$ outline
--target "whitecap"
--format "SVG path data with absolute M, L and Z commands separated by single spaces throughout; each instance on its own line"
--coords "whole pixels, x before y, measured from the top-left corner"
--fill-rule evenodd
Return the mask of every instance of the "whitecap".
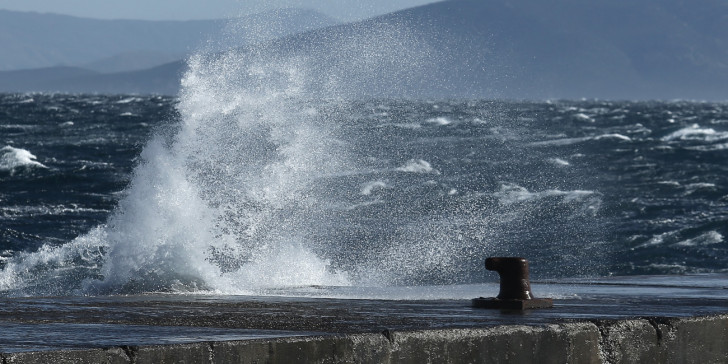
M 564 146 L 571 145 L 583 142 L 593 138 L 587 137 L 580 137 L 578 138 L 564 138 L 548 140 L 544 141 L 535 142 L 528 144 L 531 146 Z
M 551 189 L 539 192 L 530 192 L 527 189 L 516 184 L 506 183 L 507 184 L 502 184 L 500 190 L 493 194 L 499 199 L 501 203 L 506 205 L 533 200 L 537 200 L 553 196 L 562 197 L 564 202 L 571 202 L 581 200 L 598 194 L 595 191 L 583 190 L 564 191 L 556 189 Z
M 715 191 L 717 186 L 713 183 L 693 183 L 691 184 L 685 185 L 685 195 L 689 195 L 694 193 L 698 191 Z
M 686 247 L 690 247 L 712 245 L 722 243 L 724 239 L 723 235 L 716 231 L 710 231 L 693 238 L 678 242 L 673 246 Z
M 130 97 L 114 102 L 117 104 L 127 104 L 129 103 L 142 101 L 144 99 L 142 99 L 138 97 Z
M 584 113 L 578 113 L 573 115 L 574 118 L 580 121 L 590 122 L 594 122 L 595 120 L 591 117 L 588 115 Z
M 59 126 L 62 127 L 69 127 L 74 125 L 74 122 L 72 121 L 65 121 L 67 122 L 60 123 Z
M 665 233 L 659 234 L 652 236 L 648 241 L 638 245 L 633 248 L 632 249 L 632 250 L 637 249 L 639 249 L 661 245 L 665 243 L 665 238 L 673 236 L 677 233 L 675 232 L 669 232 Z
M 694 124 L 688 127 L 680 129 L 661 138 L 662 141 L 691 140 L 705 141 L 710 142 L 728 139 L 728 132 L 718 132 L 712 128 L 701 128 L 698 124 Z
M 728 143 L 720 143 L 722 144 L 705 145 L 697 146 L 685 147 L 684 149 L 703 152 L 707 152 L 718 151 L 727 150 L 728 148 Z
M 445 117 L 438 117 L 434 118 L 431 118 L 427 120 L 427 123 L 435 124 L 440 126 L 449 125 L 453 122 L 452 121 Z
M 411 159 L 404 165 L 396 169 L 399 171 L 411 173 L 437 173 L 436 169 L 433 169 L 430 163 L 424 160 L 420 159 Z
M 24 167 L 32 167 L 47 168 L 46 166 L 36 160 L 37 157 L 27 150 L 8 146 L 4 146 L 0 151 L 0 171 L 12 171 L 17 168 Z
M 382 181 L 371 181 L 366 184 L 361 188 L 360 193 L 361 195 L 365 195 L 366 196 L 371 195 L 372 192 L 377 189 L 381 189 L 386 188 L 388 187 L 386 183 Z
M 614 133 L 610 134 L 606 134 L 595 137 L 594 136 L 594 140 L 611 139 L 615 139 L 625 141 L 631 141 L 633 140 L 629 137 L 621 134 Z
M 556 166 L 561 167 L 569 166 L 570 164 L 569 162 L 563 159 L 557 158 L 550 158 L 549 157 L 548 162 Z

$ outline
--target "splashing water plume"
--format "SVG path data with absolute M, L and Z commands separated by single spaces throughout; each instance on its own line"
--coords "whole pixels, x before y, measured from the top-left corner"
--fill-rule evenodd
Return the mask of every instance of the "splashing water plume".
M 423 285 L 482 282 L 484 255 L 527 255 L 541 272 L 555 276 L 602 269 L 605 264 L 582 264 L 605 261 L 610 253 L 604 246 L 598 216 L 604 196 L 580 169 L 577 150 L 568 153 L 550 148 L 577 147 L 587 138 L 567 138 L 565 145 L 544 144 L 543 139 L 561 138 L 539 130 L 539 123 L 518 118 L 518 110 L 487 101 L 409 101 L 407 91 L 418 88 L 422 73 L 435 74 L 447 59 L 405 23 L 390 19 L 331 28 L 315 37 L 292 36 L 224 52 L 202 52 L 190 58 L 182 83 L 175 124 L 162 126 L 144 147 L 129 184 L 107 222 L 63 245 L 49 243 L 34 252 L 21 252 L 0 261 L 0 293 L 11 295 L 109 294 L 155 292 L 233 294 L 294 294 L 299 287 Z M 598 143 L 630 143 L 624 138 L 594 138 Z M 35 164 L 28 151 L 26 164 Z M 723 235 L 708 240 L 720 243 Z
M 359 29 L 356 38 L 342 33 L 341 38 L 320 40 L 338 56 L 328 64 L 314 64 L 302 55 L 282 56 L 262 45 L 220 53 L 201 53 L 189 59 L 178 106 L 181 122 L 175 130 L 158 133 L 144 148 L 138 165 L 120 203 L 104 225 L 60 247 L 45 246 L 39 252 L 19 254 L 6 262 L 0 281 L 0 290 L 17 290 L 27 294 L 75 292 L 97 294 L 160 291 L 184 292 L 205 291 L 227 294 L 246 294 L 261 289 L 315 285 L 349 285 L 352 281 L 348 273 L 331 265 L 326 253 L 333 243 L 321 239 L 321 223 L 338 213 L 329 177 L 355 173 L 344 142 L 336 138 L 336 125 L 345 111 L 345 103 L 337 100 L 358 96 L 357 92 L 393 91 L 393 85 L 370 85 L 368 74 L 380 68 L 385 73 L 412 74 L 411 65 L 427 53 L 414 48 L 415 39 L 408 39 L 404 27 L 383 24 L 376 28 Z M 306 101 L 332 99 L 324 114 Z M 412 56 L 401 65 L 401 54 L 409 50 Z

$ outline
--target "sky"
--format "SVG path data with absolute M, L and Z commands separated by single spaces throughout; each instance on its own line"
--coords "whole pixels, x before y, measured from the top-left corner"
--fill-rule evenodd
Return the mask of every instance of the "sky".
M 275 8 L 287 7 L 310 8 L 345 21 L 361 19 L 402 9 L 434 2 L 437 0 L 61 0 L 0 0 L 0 9 L 23 11 L 30 11 L 61 14 L 101 19 L 177 20 L 206 19 L 225 18 L 246 15 Z

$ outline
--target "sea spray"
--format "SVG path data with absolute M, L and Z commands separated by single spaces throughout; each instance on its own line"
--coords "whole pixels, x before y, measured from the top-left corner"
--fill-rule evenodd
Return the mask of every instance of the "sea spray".
M 599 217 L 603 195 L 589 177 L 576 149 L 590 143 L 542 144 L 557 138 L 576 138 L 543 130 L 536 118 L 522 117 L 518 107 L 487 101 L 410 101 L 392 97 L 416 83 L 417 74 L 436 67 L 440 58 L 401 24 L 384 24 L 374 29 L 357 26 L 356 30 L 300 44 L 295 36 L 268 44 L 217 53 L 201 53 L 189 59 L 173 125 L 162 128 L 147 143 L 118 204 L 103 224 L 61 246 L 46 245 L 36 252 L 16 254 L 3 261 L 0 288 L 6 294 L 101 294 L 155 292 L 209 292 L 223 294 L 284 294 L 292 287 L 455 284 L 483 281 L 482 258 L 491 255 L 526 255 L 533 263 L 533 275 L 574 275 L 603 270 L 604 264 L 582 264 L 609 260 L 610 249 L 603 249 Z M 594 141 L 605 145 L 631 142 L 605 137 Z M 549 162 L 555 158 L 569 158 L 569 169 Z
M 37 252 L 16 255 L 5 262 L 0 289 L 21 294 L 74 293 L 97 294 L 161 291 L 187 292 L 252 293 L 261 288 L 313 285 L 346 285 L 351 283 L 348 273 L 331 266 L 327 256 L 342 258 L 334 249 L 347 250 L 326 238 L 325 221 L 338 220 L 341 211 L 336 177 L 358 174 L 347 153 L 347 142 L 336 138 L 336 127 L 347 112 L 344 100 L 365 93 L 396 92 L 396 84 L 372 85 L 368 76 L 377 69 L 381 75 L 414 74 L 412 67 L 425 52 L 412 53 L 403 27 L 383 23 L 376 27 L 358 27 L 356 37 L 344 33 L 333 39 L 321 39 L 319 46 L 328 47 L 337 56 L 322 65 L 296 53 L 282 58 L 271 44 L 216 53 L 200 53 L 189 59 L 178 106 L 180 124 L 153 137 L 145 146 L 130 183 L 118 205 L 105 224 L 60 247 L 45 246 Z M 316 107 L 329 98 L 324 113 Z M 399 60 L 404 51 L 411 53 L 409 59 Z M 388 82 L 396 82 L 395 77 L 387 77 Z M 341 268 L 353 265 L 339 262 Z
M 190 60 L 180 101 L 181 127 L 168 146 L 157 138 L 146 147 L 126 197 L 109 223 L 111 244 L 102 271 L 102 282 L 87 282 L 87 288 L 111 287 L 115 289 L 130 284 L 148 290 L 210 290 L 222 293 L 249 293 L 260 287 L 349 284 L 345 274 L 333 271 L 314 253 L 315 245 L 305 239 L 311 234 L 310 215 L 319 216 L 325 197 L 311 192 L 318 178 L 342 169 L 345 162 L 345 151 L 339 150 L 324 121 L 301 100 L 303 76 L 295 60 L 251 59 L 232 52 L 223 55 L 197 56 Z

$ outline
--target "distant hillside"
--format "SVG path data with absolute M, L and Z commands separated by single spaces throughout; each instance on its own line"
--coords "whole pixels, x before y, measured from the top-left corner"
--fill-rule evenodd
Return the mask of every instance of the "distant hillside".
M 79 67 L 100 73 L 107 73 L 124 72 L 148 69 L 161 65 L 177 61 L 186 57 L 186 53 L 177 53 L 154 51 L 129 51 L 129 52 L 118 54 L 81 65 Z
M 425 59 L 413 60 L 413 67 L 420 69 L 419 77 L 411 77 L 403 83 L 391 83 L 392 74 L 371 72 L 368 83 L 377 87 L 373 93 L 386 93 L 388 83 L 396 92 L 426 97 L 476 97 L 534 99 L 559 98 L 660 99 L 686 98 L 693 99 L 728 100 L 728 2 L 717 0 L 588 0 L 451 0 L 402 11 L 368 21 L 374 28 L 376 23 L 407 24 L 416 41 L 409 41 L 428 49 Z M 314 46 L 315 52 L 325 55 L 332 34 L 356 33 L 356 26 L 346 25 L 309 33 L 329 41 Z M 292 43 L 304 43 L 312 37 L 300 36 Z M 344 63 L 340 60 L 328 61 L 333 65 Z M 341 75 L 346 80 L 353 75 Z
M 251 41 L 260 41 L 334 24 L 335 20 L 314 11 L 299 9 L 287 9 L 263 13 L 233 20 L 181 21 L 95 20 L 62 15 L 0 10 L 0 71 L 67 66 L 83 67 L 87 66 L 102 71 L 123 71 L 144 68 L 168 62 L 172 59 L 178 59 L 201 47 L 210 47 L 209 40 L 220 39 L 228 27 L 235 28 L 236 39 L 227 39 L 224 44 L 213 45 L 219 47 L 239 46 Z M 267 29 L 260 33 L 258 29 Z
M 307 65 L 307 87 L 313 95 L 353 97 L 361 96 L 514 98 L 521 99 L 569 98 L 640 99 L 693 99 L 728 100 L 728 2 L 717 0 L 599 0 L 587 1 L 565 0 L 451 0 L 401 11 L 361 22 L 328 27 L 281 38 L 260 47 L 240 51 L 254 62 L 256 58 L 294 58 Z M 179 77 L 184 65 L 178 62 L 147 71 L 107 75 L 88 74 L 50 83 L 36 90 L 87 92 L 135 92 L 174 93 L 179 82 L 166 77 Z M 8 75 L 0 72 L 0 88 Z

